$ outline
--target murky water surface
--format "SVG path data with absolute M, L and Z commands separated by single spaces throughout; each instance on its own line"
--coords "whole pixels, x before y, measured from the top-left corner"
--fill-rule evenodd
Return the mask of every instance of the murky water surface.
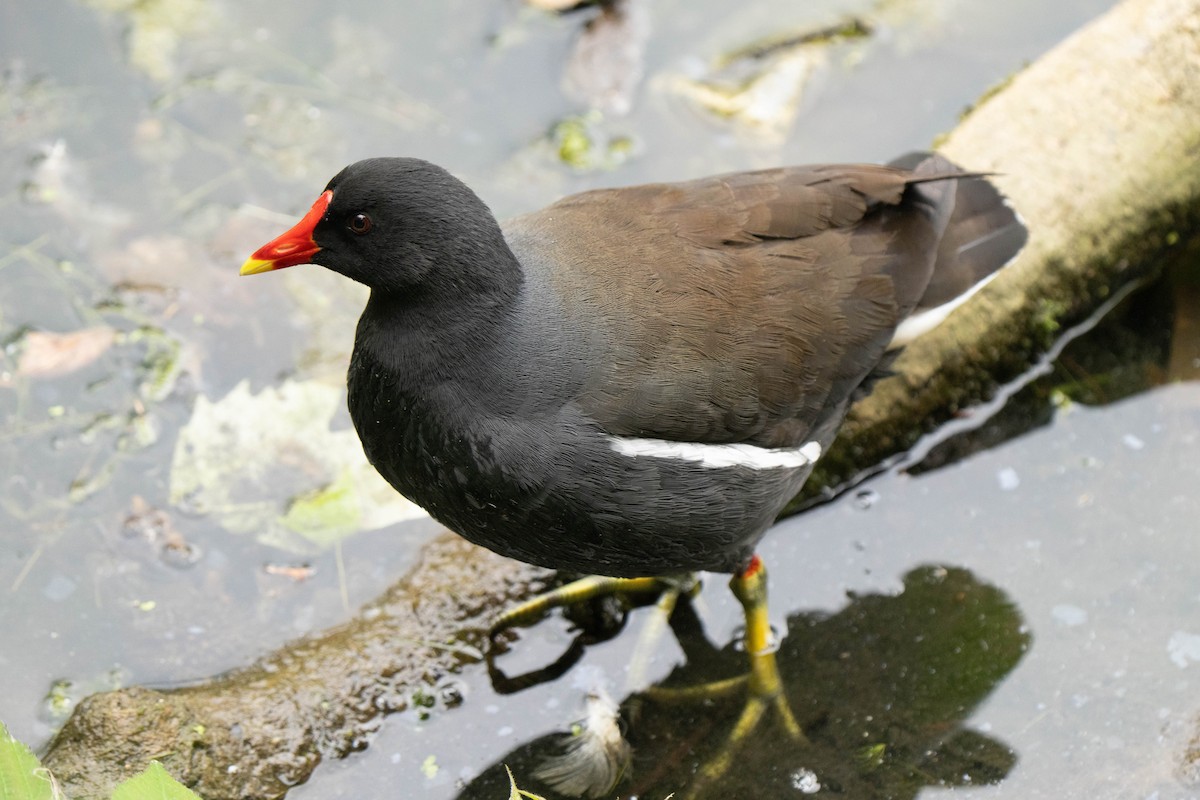
M 367 155 L 408 154 L 436 160 L 466 179 L 503 218 L 586 188 L 802 161 L 879 160 L 925 145 L 981 93 L 1110 5 L 1108 0 L 836 2 L 665 0 L 638 10 L 601 67 L 568 68 L 585 15 L 551 16 L 506 1 L 388 4 L 47 1 L 0 5 L 0 490 L 0 717 L 21 740 L 42 746 L 81 696 L 125 684 L 177 685 L 245 664 L 287 640 L 341 621 L 403 574 L 436 526 L 362 478 L 340 388 L 362 293 L 317 269 L 238 280 L 241 259 L 305 210 L 326 180 L 345 163 Z M 765 543 L 784 664 L 801 707 L 822 708 L 830 747 L 798 753 L 756 744 L 742 772 L 778 794 L 836 790 L 848 796 L 911 796 L 936 783 L 971 797 L 1187 797 L 1196 794 L 1200 648 L 1196 474 L 1200 386 L 1182 383 L 1099 408 L 1070 405 L 1035 433 L 919 477 L 887 473 L 836 502 L 781 524 Z M 389 717 L 366 752 L 322 767 L 294 797 L 371 796 L 404 785 L 412 797 L 504 796 L 497 763 L 530 769 L 529 744 L 579 716 L 584 691 L 601 683 L 618 695 L 645 611 L 619 637 L 595 647 L 566 678 L 516 695 L 496 696 L 481 669 L 464 671 L 462 707 Z M 718 58 L 760 40 L 826 25 L 858 13 L 875 32 L 796 56 L 786 50 L 716 68 Z M 740 608 L 712 576 L 696 606 L 702 624 L 683 645 L 729 667 Z M 522 670 L 570 640 L 564 623 L 549 622 L 527 635 L 509 667 Z M 648 679 L 660 678 L 684 661 L 680 645 L 667 637 L 654 649 Z M 656 724 L 686 732 L 713 712 L 686 709 Z M 748 100 L 718 90 L 770 80 L 778 85 Z M 634 778 L 641 791 L 661 792 L 642 764 Z M 702 102 L 721 104 L 732 119 L 702 110 Z

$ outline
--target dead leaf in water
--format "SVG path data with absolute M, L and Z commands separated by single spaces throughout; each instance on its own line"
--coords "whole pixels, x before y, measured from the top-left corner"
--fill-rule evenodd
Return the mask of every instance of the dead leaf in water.
M 425 516 L 425 512 L 396 493 L 367 462 L 354 430 L 332 428 L 331 422 L 342 402 L 342 387 L 317 381 L 288 380 L 254 393 L 244 381 L 219 400 L 198 397 L 190 420 L 181 428 L 172 461 L 170 484 L 171 503 L 189 513 L 209 515 L 229 532 L 254 534 L 264 544 L 298 552 L 309 552 L 331 545 L 343 536 Z
M 264 571 L 267 575 L 284 577 L 298 583 L 309 579 L 316 573 L 316 569 L 308 563 L 296 564 L 266 563 L 263 568 Z
M 622 116 L 631 110 L 635 93 L 644 72 L 644 57 L 650 29 L 649 14 L 642 0 L 623 0 L 622 2 L 605 5 L 600 15 L 589 21 L 574 46 L 563 80 L 568 96 L 586 103 L 592 108 Z
M 156 549 L 161 560 L 173 567 L 185 567 L 193 565 L 202 557 L 201 549 L 187 541 L 174 525 L 169 514 L 164 510 L 151 506 L 141 495 L 134 495 L 131 500 L 129 511 L 122 524 L 123 533 L 128 537 L 142 540 Z
M 115 341 L 115 330 L 106 326 L 97 326 L 68 333 L 33 331 L 26 334 L 20 343 L 21 350 L 16 374 L 23 377 L 38 378 L 58 377 L 75 371 L 92 363 L 105 353 Z

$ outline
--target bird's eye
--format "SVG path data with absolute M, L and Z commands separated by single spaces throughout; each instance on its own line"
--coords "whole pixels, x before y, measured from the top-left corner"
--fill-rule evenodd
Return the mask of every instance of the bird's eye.
M 351 231 L 357 234 L 364 234 L 370 231 L 372 227 L 372 222 L 369 216 L 363 213 L 357 213 L 349 218 L 348 225 Z

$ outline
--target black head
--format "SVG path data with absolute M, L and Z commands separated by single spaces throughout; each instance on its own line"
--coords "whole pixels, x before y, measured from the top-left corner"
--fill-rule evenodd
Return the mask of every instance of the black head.
M 384 293 L 409 296 L 434 294 L 443 296 L 491 290 L 510 281 L 515 262 L 489 209 L 471 189 L 437 165 L 411 158 L 373 158 L 354 163 L 335 175 L 307 215 L 290 230 L 258 250 L 242 267 L 243 276 L 305 263 L 319 264 Z

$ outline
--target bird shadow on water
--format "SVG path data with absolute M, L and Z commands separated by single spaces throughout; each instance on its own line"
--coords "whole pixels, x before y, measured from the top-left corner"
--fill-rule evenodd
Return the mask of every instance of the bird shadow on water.
M 1019 662 L 1031 640 L 1020 613 L 1004 592 L 960 568 L 924 565 L 905 574 L 901 593 L 852 595 L 847 605 L 837 613 L 800 612 L 787 617 L 788 633 L 777 654 L 788 697 L 809 742 L 793 743 L 769 718 L 740 749 L 731 772 L 703 789 L 702 796 L 774 798 L 821 790 L 860 798 L 912 798 L 924 787 L 996 783 L 1007 775 L 1018 757 L 1004 742 L 963 726 L 963 722 Z M 740 710 L 739 697 L 675 704 L 634 695 L 621 702 L 621 713 L 633 751 L 633 767 L 614 792 L 621 797 L 660 798 L 686 790 L 700 767 L 717 756 Z M 540 766 L 563 751 L 564 737 L 560 733 L 528 741 L 502 757 L 461 790 L 460 799 L 501 797 L 509 790 L 508 765 L 521 788 L 553 798 L 559 795 L 535 778 Z M 709 644 L 691 607 L 682 604 L 671 624 L 688 659 L 665 679 L 664 687 L 687 687 L 740 673 L 746 656 L 733 646 L 718 650 Z

